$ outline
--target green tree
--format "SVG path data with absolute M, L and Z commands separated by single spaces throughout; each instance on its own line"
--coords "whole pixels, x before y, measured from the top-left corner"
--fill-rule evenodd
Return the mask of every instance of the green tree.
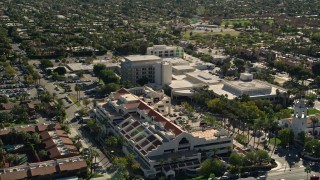
M 99 78 L 99 82 L 101 78 L 101 71 L 107 69 L 106 66 L 107 65 L 101 64 L 95 64 L 93 70 L 94 74 Z
M 257 163 L 257 158 L 255 152 L 249 152 L 245 155 L 244 160 L 244 164 L 249 166 L 253 165 Z
M 116 147 L 118 145 L 118 141 L 116 137 L 114 136 L 108 136 L 104 142 L 104 144 L 108 147 Z
M 212 126 L 215 126 L 217 124 L 217 120 L 214 116 L 210 115 L 207 115 L 202 118 Z
M 279 118 L 277 119 L 282 119 L 289 118 L 293 115 L 290 114 L 292 114 L 292 110 L 288 109 L 281 109 L 280 112 L 279 112 L 275 115 Z
M 65 75 L 67 72 L 65 68 L 66 67 L 57 67 L 56 70 L 55 68 L 53 72 L 55 72 L 59 74 L 60 75 Z
M 53 63 L 49 60 L 45 59 L 43 60 L 41 60 L 40 67 L 44 69 L 51 67 L 54 67 Z
M 199 173 L 204 176 L 208 176 L 212 173 L 213 173 L 218 176 L 222 175 L 223 174 L 223 170 L 224 168 L 222 162 L 216 159 L 209 158 L 202 162 L 199 169 Z
M 101 135 L 101 134 L 103 130 L 101 126 L 96 123 L 97 122 L 92 119 L 89 119 L 86 126 L 89 127 L 90 131 L 90 133 L 96 137 L 100 135 Z
M 292 145 L 294 141 L 294 134 L 292 130 L 285 128 L 286 129 L 281 129 L 278 133 L 279 139 L 281 140 L 281 144 L 280 145 L 284 147 L 289 146 L 287 145 Z
M 193 88 L 194 93 L 194 97 L 195 101 L 201 104 L 206 105 L 206 104 L 213 96 L 212 91 L 209 90 L 209 86 L 206 85 L 206 86 L 197 87 Z
M 267 162 L 267 164 L 270 160 L 270 157 L 268 153 L 269 152 L 267 152 L 263 150 L 258 150 L 256 151 L 255 151 L 257 162 L 261 164 L 262 163 Z
M 104 95 L 109 94 L 112 92 L 114 92 L 120 89 L 120 85 L 116 83 L 107 83 L 109 84 L 102 85 L 98 91 L 99 91 L 99 93 Z
M 126 158 L 124 157 L 115 157 L 113 160 L 113 165 L 114 165 L 118 168 L 119 172 L 123 178 L 123 176 L 124 172 L 127 166 L 128 166 L 128 162 Z
M 115 83 L 117 84 L 119 83 L 119 79 L 112 70 L 107 69 L 103 69 L 105 70 L 100 71 L 100 77 L 105 84 L 111 83 Z
M 143 86 L 149 83 L 149 79 L 147 77 L 143 77 L 139 79 L 135 82 L 137 83 L 141 86 Z
M 136 170 L 140 169 L 140 164 L 136 162 L 134 162 L 131 164 L 131 168 L 134 170 Z
M 47 151 L 46 151 L 42 149 L 42 150 L 39 151 L 38 154 L 40 157 L 41 158 L 43 159 L 47 157 L 48 153 L 47 155 Z
M 238 167 L 242 165 L 243 160 L 243 156 L 242 156 L 237 153 L 234 152 L 230 154 L 229 159 L 230 164 L 236 167 Z
M 223 103 L 219 98 L 215 98 L 207 102 L 207 105 L 209 109 L 213 112 L 217 113 L 221 113 L 224 108 L 225 108 Z

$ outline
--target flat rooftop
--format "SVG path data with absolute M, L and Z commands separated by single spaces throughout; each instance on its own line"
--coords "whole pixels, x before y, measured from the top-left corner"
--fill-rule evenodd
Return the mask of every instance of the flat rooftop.
M 129 55 L 131 56 L 127 56 L 124 58 L 128 61 L 156 61 L 163 60 L 159 57 L 154 55 Z
M 173 66 L 172 69 L 177 70 L 194 70 L 196 69 L 188 65 L 179 65 L 177 66 Z
M 121 95 L 120 97 L 126 99 L 126 101 L 131 102 L 131 101 L 135 101 L 139 100 L 135 95 L 131 94 L 123 94 L 125 95 Z
M 67 67 L 72 71 L 87 70 L 93 70 L 93 65 L 91 64 L 75 63 L 69 63 L 68 65 L 67 63 Z
M 191 132 L 192 135 L 196 137 L 203 138 L 207 140 L 217 139 L 218 138 L 214 135 L 220 131 L 216 129 L 205 129 L 207 130 L 203 130 L 195 131 Z
M 202 83 L 209 84 L 214 84 L 218 83 L 222 81 L 219 77 L 202 71 L 197 71 L 189 73 L 185 74 L 187 75 L 187 80 L 189 76 L 190 77 L 191 77 L 197 80 Z
M 247 84 L 240 84 L 235 83 L 235 87 L 239 87 L 241 91 L 257 90 L 257 93 L 256 94 L 252 95 L 249 96 L 252 97 L 261 97 L 268 96 L 272 95 L 273 96 L 277 94 L 277 88 L 281 93 L 286 92 L 286 89 L 285 89 L 269 83 L 257 80 L 252 80 L 254 81 L 252 84 L 252 81 L 250 82 L 236 81 L 239 83 L 249 83 Z M 234 92 L 229 91 L 229 90 L 224 88 L 225 84 L 224 83 L 220 83 L 218 84 L 210 85 L 208 90 L 212 90 L 215 94 L 220 95 L 227 95 L 228 99 L 233 99 L 241 95 Z M 260 89 L 264 89 L 264 87 L 267 87 L 271 89 L 270 93 L 266 94 L 262 92 L 265 92 L 267 91 L 259 91 Z M 229 81 L 227 82 L 232 82 L 230 81 Z M 262 93 L 258 93 L 259 92 L 261 92 Z
M 164 58 L 164 61 L 172 63 L 173 66 L 185 65 L 189 65 L 189 62 L 181 58 L 177 57 L 166 57 L 168 58 Z
M 210 85 L 209 87 L 209 90 L 212 90 L 215 94 L 220 95 L 227 95 L 228 99 L 233 99 L 239 96 L 236 95 L 231 93 L 230 92 L 223 89 L 224 84 L 222 83 L 219 84 Z
M 172 82 L 169 86 L 173 89 L 182 89 L 189 88 L 193 88 L 193 84 L 186 80 L 182 80 L 184 79 L 180 80 L 172 80 Z
M 238 80 L 240 81 L 225 81 L 225 84 L 227 84 L 231 86 L 236 89 L 244 91 L 248 90 L 263 89 L 269 89 L 271 88 L 271 84 L 269 84 L 259 81 L 255 80 L 249 81 L 244 81 Z

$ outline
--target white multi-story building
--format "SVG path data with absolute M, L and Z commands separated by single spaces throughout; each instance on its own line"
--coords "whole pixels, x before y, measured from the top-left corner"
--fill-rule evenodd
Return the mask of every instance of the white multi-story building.
M 233 137 L 225 130 L 221 128 L 214 128 L 203 122 L 199 122 L 197 126 L 195 122 L 192 122 L 193 126 L 187 128 L 185 124 L 189 122 L 180 122 L 184 120 L 175 120 L 169 119 L 171 114 L 165 115 L 172 111 L 169 97 L 165 96 L 163 92 L 154 91 L 149 88 L 135 88 L 133 89 L 121 89 L 116 92 L 110 94 L 106 102 L 98 103 L 96 109 L 96 120 L 102 124 L 105 133 L 111 133 L 124 138 L 125 142 L 122 149 L 124 153 L 133 153 L 145 176 L 150 178 L 154 177 L 159 173 L 164 173 L 166 177 L 175 176 L 175 170 L 195 171 L 200 165 L 203 158 L 213 154 L 213 148 L 216 154 L 225 153 L 229 152 L 232 148 L 233 144 Z
M 152 47 L 148 47 L 147 50 L 147 55 L 155 55 L 161 57 L 183 57 L 184 53 L 184 51 L 182 47 L 173 46 L 159 45 L 155 45 Z
M 124 60 L 121 64 L 121 76 L 122 80 L 126 80 L 132 83 L 133 84 L 137 84 L 138 81 L 143 78 L 147 78 L 149 82 L 149 83 L 161 86 L 166 84 L 170 84 L 171 83 L 172 75 L 172 66 L 170 63 L 162 61 L 160 57 L 152 55 L 132 55 L 124 58 Z

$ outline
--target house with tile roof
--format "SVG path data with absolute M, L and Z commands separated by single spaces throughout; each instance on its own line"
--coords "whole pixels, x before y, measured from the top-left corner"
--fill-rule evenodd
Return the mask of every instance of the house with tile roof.
M 16 166 L 8 168 L 0 169 L 0 180 L 8 180 L 31 179 L 54 179 L 67 176 L 84 173 L 86 172 L 87 165 L 85 159 L 80 156 L 71 157 L 54 160 L 32 163 L 25 165 Z
M 32 124 L 10 127 L 6 127 L 0 130 L 0 137 L 6 136 L 13 131 L 22 132 L 32 133 L 36 133 L 40 135 L 41 142 L 44 146 L 44 150 L 47 150 L 48 155 L 51 160 L 34 163 L 29 163 L 17 166 L 9 167 L 0 169 L 0 180 L 6 180 L 29 179 L 55 179 L 61 177 L 69 176 L 77 174 L 82 174 L 86 173 L 87 164 L 85 159 L 81 156 L 79 156 L 79 152 L 77 148 L 76 148 L 66 132 L 62 130 L 60 124 L 50 123 L 43 123 L 41 124 Z
M 184 127 L 180 124 L 168 118 L 170 111 L 170 101 L 164 96 L 157 95 L 157 92 L 147 93 L 153 97 L 159 97 L 155 100 L 151 100 L 143 93 L 138 93 L 137 87 L 133 89 L 121 89 L 116 92 L 110 94 L 105 102 L 97 103 L 96 112 L 96 121 L 101 124 L 104 129 L 105 135 L 110 133 L 124 138 L 125 142 L 122 149 L 124 153 L 133 153 L 145 176 L 149 178 L 155 177 L 159 173 L 164 173 L 167 178 L 175 176 L 175 171 L 180 170 L 195 171 L 200 165 L 202 159 L 213 154 L 213 149 L 216 149 L 216 154 L 227 153 L 232 149 L 233 137 L 225 130 L 221 128 L 215 128 L 207 126 L 200 126 L 191 130 Z M 159 109 L 159 102 L 163 105 L 163 109 Z

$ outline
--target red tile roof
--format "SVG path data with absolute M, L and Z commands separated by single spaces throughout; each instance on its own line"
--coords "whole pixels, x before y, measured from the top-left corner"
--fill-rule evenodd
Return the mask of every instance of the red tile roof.
M 56 165 L 57 164 L 52 164 L 54 165 L 40 167 L 32 168 L 30 169 L 32 177 L 33 176 L 48 175 L 53 174 L 57 172 Z
M 37 127 L 37 131 L 40 132 L 50 130 L 56 130 L 61 129 L 61 128 L 60 124 L 52 124 L 46 125 L 48 124 L 44 125 L 46 124 L 38 124 Z
M 39 133 L 41 140 L 44 141 L 50 138 L 51 138 L 51 137 L 48 131 L 44 131 L 44 132 Z
M 7 128 L 5 129 L 1 129 L 0 131 L 0 135 L 6 135 L 10 133 L 11 131 L 12 130 Z
M 56 130 L 57 135 L 61 137 L 69 137 L 67 133 L 65 131 L 61 130 Z
M 129 103 L 125 105 L 127 109 L 133 109 L 138 107 L 140 103 L 140 102 L 136 103 Z
M 183 130 L 178 126 L 171 122 L 160 113 L 153 109 L 142 101 L 141 99 L 138 108 L 141 110 L 147 110 L 149 111 L 148 114 L 149 117 L 153 117 L 154 119 L 154 121 L 159 122 L 163 125 L 165 129 L 170 131 L 177 136 L 183 132 Z
M 87 166 L 87 165 L 85 161 L 85 160 L 82 159 L 82 160 L 74 162 L 71 162 L 59 163 L 58 167 L 59 166 L 60 171 L 69 171 L 76 170 L 84 168 L 88 167 Z
M 21 131 L 30 132 L 36 132 L 36 126 L 32 125 L 30 125 L 28 126 L 16 127 L 16 129 L 15 127 L 16 131 L 21 132 Z
M 72 143 L 71 139 L 64 137 L 60 137 L 60 138 L 64 144 L 66 144 L 73 145 L 73 141 Z
M 131 93 L 129 91 L 124 88 L 119 89 L 117 92 L 120 93 Z
M 131 93 L 127 90 L 123 88 L 119 90 L 114 93 L 113 94 L 114 99 L 117 99 L 115 100 L 119 99 L 119 97 L 125 94 L 129 94 Z
M 45 147 L 47 150 L 57 145 L 56 144 L 53 140 L 54 139 L 48 139 L 42 142 L 43 143 L 45 144 Z
M 28 173 L 27 175 L 28 171 L 26 170 L 23 170 L 19 171 L 9 172 L 4 174 L 0 174 L 0 180 L 14 180 L 23 179 L 28 177 Z

